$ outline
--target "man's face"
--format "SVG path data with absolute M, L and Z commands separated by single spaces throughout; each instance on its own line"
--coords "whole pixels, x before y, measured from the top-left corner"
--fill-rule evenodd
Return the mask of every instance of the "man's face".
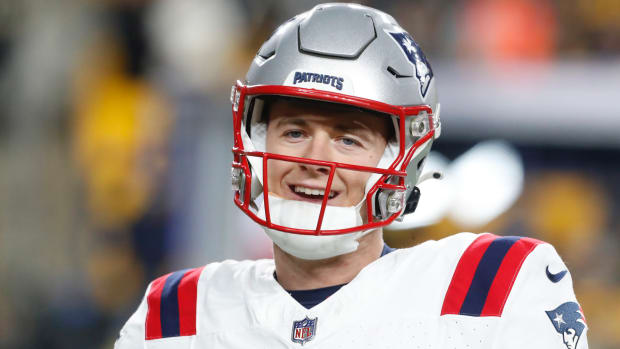
M 566 346 L 570 349 L 575 349 L 579 336 L 576 336 L 576 332 L 573 328 L 568 328 L 563 334 L 563 340 Z
M 375 167 L 384 153 L 390 122 L 389 118 L 357 110 L 330 107 L 323 104 L 307 102 L 301 103 L 285 100 L 277 100 L 271 107 L 267 131 L 266 144 L 267 152 L 297 157 Z M 268 184 L 270 192 L 286 199 L 321 203 L 330 172 L 329 167 L 274 160 L 268 162 Z M 329 196 L 328 205 L 337 206 L 352 206 L 357 204 L 363 199 L 365 192 L 365 185 L 371 173 L 339 169 L 335 172 Z

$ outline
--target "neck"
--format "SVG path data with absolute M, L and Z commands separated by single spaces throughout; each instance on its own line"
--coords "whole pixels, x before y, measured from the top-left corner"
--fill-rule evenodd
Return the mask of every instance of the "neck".
M 295 257 L 281 250 L 278 246 L 274 244 L 274 257 L 275 265 L 278 281 L 283 288 L 287 290 L 307 290 L 343 284 L 350 282 L 366 266 L 380 257 L 383 247 L 382 229 L 378 229 L 367 234 L 358 240 L 359 244 L 358 249 L 351 253 L 321 260 L 306 260 Z

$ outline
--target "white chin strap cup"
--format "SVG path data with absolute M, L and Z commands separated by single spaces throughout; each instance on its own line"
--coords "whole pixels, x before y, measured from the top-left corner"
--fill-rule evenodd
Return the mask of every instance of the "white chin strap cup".
M 370 231 L 361 231 L 347 234 L 330 236 L 321 236 L 301 235 L 282 232 L 264 227 L 266 233 L 278 247 L 289 254 L 301 259 L 310 260 L 316 260 L 325 259 L 353 252 L 357 250 L 359 244 L 357 240 Z
M 298 258 L 312 260 L 324 259 L 356 251 L 358 245 L 357 240 L 371 230 L 361 231 L 341 235 L 327 236 L 304 235 L 289 233 L 263 227 L 268 236 L 284 251 Z M 299 229 L 315 230 L 322 205 L 303 201 L 287 200 L 279 197 L 269 192 L 269 207 L 271 222 L 278 225 Z M 321 230 L 332 230 L 343 229 L 362 225 L 363 221 L 359 213 L 363 201 L 356 206 L 344 207 L 326 206 Z M 260 203 L 257 214 L 259 218 L 266 219 L 261 197 L 256 203 Z

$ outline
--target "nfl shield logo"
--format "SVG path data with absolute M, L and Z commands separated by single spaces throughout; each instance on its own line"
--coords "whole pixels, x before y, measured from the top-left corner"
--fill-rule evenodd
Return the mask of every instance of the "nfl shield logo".
M 310 319 L 306 316 L 306 318 L 302 320 L 293 322 L 292 330 L 291 339 L 294 343 L 299 343 L 303 346 L 304 343 L 309 341 L 313 339 L 316 333 L 316 327 L 318 318 Z

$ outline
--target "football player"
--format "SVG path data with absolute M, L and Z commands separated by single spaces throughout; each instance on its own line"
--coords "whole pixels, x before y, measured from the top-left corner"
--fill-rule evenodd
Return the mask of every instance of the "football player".
M 440 136 L 439 105 L 436 92 L 436 80 L 428 60 L 416 42 L 390 15 L 364 6 L 348 4 L 322 4 L 283 23 L 261 47 L 244 79 L 233 86 L 231 96 L 234 130 L 232 177 L 235 204 L 264 229 L 274 243 L 274 260 L 228 261 L 171 273 L 152 281 L 137 312 L 126 322 L 115 348 L 368 348 L 587 348 L 585 319 L 574 295 L 570 274 L 552 246 L 532 238 L 463 233 L 406 249 L 392 250 L 383 243 L 382 227 L 415 210 L 420 194 L 417 185 L 426 178 L 420 174 L 433 141 Z

